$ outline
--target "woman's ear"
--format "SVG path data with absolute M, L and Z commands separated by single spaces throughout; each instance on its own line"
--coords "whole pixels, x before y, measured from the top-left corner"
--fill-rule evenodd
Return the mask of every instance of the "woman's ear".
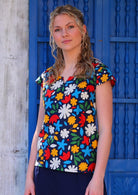
M 84 34 L 85 32 L 86 34 L 87 30 L 86 25 L 83 25 Z

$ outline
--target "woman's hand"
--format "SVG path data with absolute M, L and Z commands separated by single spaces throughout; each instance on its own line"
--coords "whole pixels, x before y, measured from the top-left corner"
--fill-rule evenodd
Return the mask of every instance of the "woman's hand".
M 86 189 L 85 195 L 104 195 L 104 183 L 103 179 L 100 178 L 96 179 L 92 178 L 88 185 Z
M 32 179 L 28 179 L 27 181 L 26 179 L 26 183 L 24 195 L 35 195 L 35 187 L 34 183 Z

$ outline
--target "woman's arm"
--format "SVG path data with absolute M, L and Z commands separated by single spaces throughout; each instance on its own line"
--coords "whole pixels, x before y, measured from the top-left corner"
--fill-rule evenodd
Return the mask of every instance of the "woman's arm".
M 110 151 L 111 144 L 112 138 L 112 109 L 113 111 L 112 104 L 112 87 L 110 81 L 107 82 L 99 86 L 97 86 L 96 91 L 96 99 L 97 117 L 98 121 L 99 137 L 97 152 L 97 158 L 95 170 L 91 181 L 90 182 L 86 190 L 86 194 L 84 195 L 103 195 L 103 184 L 105 173 L 106 168 L 109 155 Z
M 28 167 L 26 178 L 26 182 L 25 191 L 24 195 L 35 195 L 35 191 L 33 179 L 33 175 L 34 167 L 36 159 L 37 151 L 37 146 L 38 136 L 41 129 L 44 118 L 44 113 L 45 113 L 43 105 L 42 94 L 42 89 L 41 87 L 40 100 L 39 110 L 37 124 L 35 132 L 33 138 L 31 148 L 30 157 Z

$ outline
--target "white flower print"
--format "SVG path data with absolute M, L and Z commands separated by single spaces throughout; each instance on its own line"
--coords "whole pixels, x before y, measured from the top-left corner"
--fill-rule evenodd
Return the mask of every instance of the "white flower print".
M 50 134 L 53 134 L 54 133 L 54 129 L 56 129 L 51 125 L 50 124 L 49 129 Z
M 62 114 L 59 115 L 60 119 L 62 118 L 66 119 L 65 118 L 69 117 L 71 112 L 72 112 L 72 110 L 71 108 L 70 110 L 71 106 L 70 104 L 62 104 L 64 105 L 60 108 L 58 112 Z
M 63 83 L 63 81 L 61 80 L 60 80 L 56 81 L 56 82 L 52 84 L 51 89 L 56 90 L 58 88 L 60 88 Z
M 87 109 L 86 114 L 91 114 L 92 112 L 92 110 L 88 110 Z
M 66 130 L 68 129 L 63 129 L 62 131 L 61 129 L 60 135 L 63 139 L 67 138 L 69 135 L 69 131 Z
M 75 165 L 69 165 L 68 168 L 65 168 L 66 173 L 67 172 L 74 172 L 74 173 L 78 171 L 78 167 L 75 167 Z
M 96 103 L 93 103 L 93 105 L 96 111 Z
M 86 92 L 82 92 L 81 94 L 81 98 L 84 100 L 88 99 L 89 95 L 88 96 L 87 90 Z
M 50 159 L 50 168 L 55 170 L 56 169 L 59 167 L 60 163 L 60 158 L 59 160 L 57 156 L 55 159 L 54 157 L 51 161 Z
M 54 148 L 58 145 L 56 144 L 51 144 L 50 147 L 52 148 Z
M 85 126 L 86 134 L 88 136 L 89 136 L 93 135 L 96 130 L 96 126 L 93 124 L 88 124 L 86 128 Z
M 68 88 L 67 86 L 65 89 L 65 95 L 69 95 L 69 94 L 73 93 L 74 89 L 76 88 L 76 84 L 70 84 Z
M 39 150 L 42 144 L 42 138 L 38 137 L 37 148 L 37 152 Z

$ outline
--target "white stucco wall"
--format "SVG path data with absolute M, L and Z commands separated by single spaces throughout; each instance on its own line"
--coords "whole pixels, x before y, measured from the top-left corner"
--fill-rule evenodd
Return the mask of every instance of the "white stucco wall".
M 28 154 L 27 155 L 28 143 L 28 49 L 29 45 L 28 40 L 28 0 L 0 0 L 0 195 L 24 195 L 25 176 L 27 164 L 27 160 Z

